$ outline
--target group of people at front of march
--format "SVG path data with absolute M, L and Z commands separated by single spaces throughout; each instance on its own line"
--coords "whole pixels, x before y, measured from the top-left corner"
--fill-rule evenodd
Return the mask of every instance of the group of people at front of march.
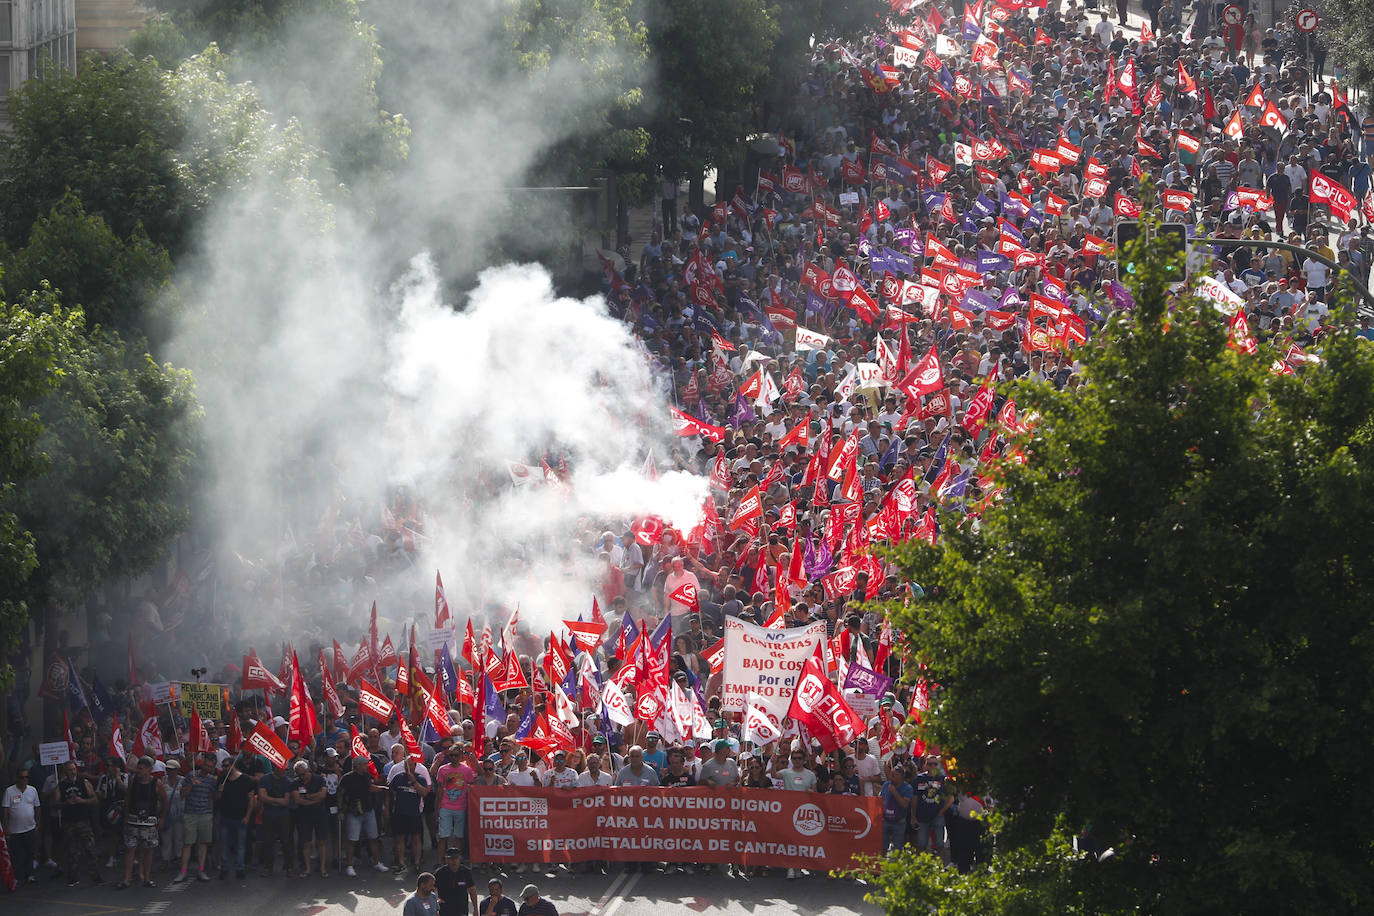
M 18 880 L 63 879 L 69 887 L 103 883 L 107 871 L 115 890 L 135 885 L 157 886 L 159 868 L 171 883 L 244 880 L 251 866 L 263 877 L 327 877 L 336 870 L 351 879 L 367 869 L 396 876 L 408 869 L 423 886 L 432 879 L 445 916 L 467 913 L 473 886 L 467 862 L 468 787 L 485 785 L 577 787 L 660 786 L 665 791 L 694 786 L 879 796 L 883 805 L 883 849 L 913 846 L 969 869 L 979 854 L 981 801 L 957 790 L 936 753 L 913 756 L 904 742 L 882 757 L 870 753 L 880 719 L 850 745 L 829 755 L 795 737 L 753 749 L 727 719 L 717 719 L 708 742 L 667 745 L 657 732 L 639 729 L 644 744 L 628 744 L 636 730 L 606 736 L 588 729 L 583 747 L 540 755 L 517 742 L 502 723 L 479 756 L 473 743 L 473 722 L 465 720 L 437 742 L 422 744 L 422 762 L 407 754 L 397 723 L 350 737 L 350 715 L 329 724 L 313 746 L 289 740 L 291 758 L 281 767 L 245 746 L 229 751 L 230 730 L 222 723 L 206 722 L 214 752 L 153 757 L 94 753 L 90 735 L 81 736 L 77 758 L 55 767 L 24 761 L 4 794 L 3 827 Z M 719 867 L 678 863 L 629 863 L 627 869 L 691 870 Z M 523 861 L 513 871 L 555 873 L 570 867 Z M 879 714 L 899 720 L 905 715 L 894 696 L 887 696 Z M 766 869 L 724 866 L 725 873 L 750 878 Z M 285 742 L 288 722 L 279 716 L 265 721 Z M 267 713 L 243 704 L 245 732 L 257 724 L 250 715 Z M 607 870 L 603 862 L 585 868 Z

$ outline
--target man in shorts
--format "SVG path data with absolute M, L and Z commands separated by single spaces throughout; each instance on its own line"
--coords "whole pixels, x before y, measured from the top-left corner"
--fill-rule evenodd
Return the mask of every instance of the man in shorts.
M 476 773 L 464 760 L 465 745 L 457 740 L 448 750 L 446 760 L 433 775 L 440 794 L 439 809 L 439 835 L 441 847 L 445 853 L 451 845 L 465 851 L 466 836 L 467 787 L 476 780 Z
M 361 839 L 367 839 L 372 857 L 374 870 L 381 872 L 389 871 L 380 859 L 376 813 L 372 803 L 372 792 L 386 792 L 386 787 L 374 784 L 368 770 L 370 759 L 366 757 L 354 757 L 352 761 L 352 771 L 341 778 L 338 794 L 345 814 L 346 845 L 345 852 L 346 867 L 345 876 L 356 877 L 353 860 L 356 844 Z
M 196 758 L 194 771 L 187 776 L 182 785 L 181 790 L 184 802 L 184 829 L 181 868 L 176 881 L 185 881 L 193 845 L 196 850 L 198 864 L 197 881 L 209 881 L 205 869 L 209 846 L 213 842 L 214 824 L 213 806 L 216 783 L 215 767 L 217 762 L 213 753 L 202 753 Z
M 138 880 L 146 887 L 157 886 L 151 877 L 152 853 L 159 845 L 159 833 L 164 823 L 168 806 L 168 800 L 164 784 L 153 778 L 153 758 L 145 756 L 138 759 L 134 778 L 129 783 L 125 798 L 123 843 L 125 850 L 125 871 L 123 881 L 116 885 L 116 889 L 128 888 L 132 882 L 136 853 L 138 861 Z
M 403 870 L 406 864 L 406 851 L 410 850 L 410 865 L 415 872 L 421 871 L 422 836 L 422 810 L 423 800 L 431 790 L 431 783 L 427 769 L 413 757 L 407 754 L 402 762 L 392 766 L 388 783 L 390 806 L 389 816 L 394 840 L 394 850 L 397 871 Z
M 311 842 L 315 843 L 321 877 L 327 877 L 329 819 L 326 804 L 327 790 L 324 778 L 312 771 L 306 760 L 298 760 L 293 764 L 295 804 L 291 810 L 292 822 L 300 851 L 301 878 L 309 877 L 312 871 L 311 858 Z

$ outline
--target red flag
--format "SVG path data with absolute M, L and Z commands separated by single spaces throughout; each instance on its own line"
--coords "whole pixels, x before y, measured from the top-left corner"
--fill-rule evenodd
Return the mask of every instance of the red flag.
M 846 702 L 841 692 L 826 676 L 817 657 L 813 654 L 802 669 L 788 712 L 789 717 L 806 729 L 808 734 L 819 740 L 823 751 L 834 751 L 852 742 L 857 735 L 863 732 L 863 722 Z
M 466 629 L 464 641 L 461 654 L 471 667 L 476 668 L 475 641 L 471 618 L 468 618 L 466 625 Z
M 399 660 L 389 635 L 389 633 L 383 641 L 379 658 L 377 663 L 382 667 L 386 667 L 399 664 Z
M 1261 108 L 1265 107 L 1266 99 L 1259 83 L 1256 83 L 1250 92 L 1248 93 L 1243 105 L 1250 107 Z
M 331 714 L 336 719 L 344 715 L 345 709 L 338 696 L 328 667 L 325 660 L 323 648 L 319 652 L 319 663 L 322 680 L 322 693 L 330 708 Z
M 451 612 L 446 597 L 440 573 L 436 570 L 435 605 L 435 628 L 437 629 L 445 627 L 451 618 Z
M 375 657 L 370 648 L 369 639 L 365 638 L 361 641 L 358 650 L 348 664 L 345 679 L 346 683 L 353 683 L 373 668 Z
M 69 723 L 67 709 L 62 709 L 62 725 L 65 738 L 69 751 L 69 758 L 74 762 L 77 758 L 77 745 L 72 736 Z
M 729 522 L 729 530 L 736 530 L 744 526 L 751 521 L 762 516 L 761 495 L 756 484 L 741 501 Z
M 155 714 L 146 716 L 136 736 L 132 750 L 136 757 L 147 755 L 161 760 L 164 754 L 163 742 L 157 717 Z
M 1210 87 L 1204 87 L 1204 110 L 1203 115 L 1205 120 L 1211 121 L 1218 117 L 1218 112 L 1211 92 Z
M 1198 87 L 1194 79 L 1188 72 L 1183 63 L 1182 58 L 1177 61 L 1177 78 L 1180 91 L 1187 93 L 1195 93 Z
M 126 755 L 123 743 L 122 729 L 116 712 L 113 716 L 113 721 L 110 745 L 110 752 L 113 756 L 117 756 L 121 761 L 127 761 Z
M 1311 202 L 1327 204 L 1332 214 L 1343 223 L 1348 222 L 1358 202 L 1352 192 L 1339 182 L 1334 181 L 1319 171 L 1313 170 L 1311 174 Z
M 207 731 L 197 709 L 193 706 L 187 735 L 186 748 L 188 755 L 209 752 L 213 750 Z
M 385 724 L 389 721 L 394 711 L 394 704 L 379 691 L 371 686 L 366 680 L 360 680 L 358 686 L 360 712 L 371 716 L 379 722 Z
M 495 681 L 494 686 L 500 690 L 529 690 L 529 684 L 516 654 L 513 649 L 508 648 L 505 654 L 499 680 Z
M 1139 204 L 1118 191 L 1115 195 L 1113 210 L 1115 215 L 1127 218 L 1135 218 L 1139 217 L 1141 212 Z
M 897 387 L 914 399 L 945 387 L 938 351 L 933 344 L 926 356 L 921 359 L 901 382 Z
M 572 634 L 575 642 L 584 652 L 594 652 L 600 645 L 608 626 L 604 619 L 599 623 L 595 620 L 588 622 L 563 620 L 564 624 Z
M 288 746 L 263 722 L 259 721 L 247 737 L 246 742 L 247 747 L 256 753 L 268 758 L 275 767 L 284 769 L 291 756 Z
M 313 700 L 309 693 L 294 650 L 292 656 L 292 680 L 289 713 L 289 728 L 288 737 L 305 745 L 312 743 L 315 736 L 320 730 Z
M 426 716 L 441 737 L 449 735 L 453 727 L 447 712 L 438 702 L 431 693 L 421 688 L 420 693 L 420 698 Z
M 368 750 L 366 743 L 356 727 L 350 724 L 350 753 L 352 758 L 359 758 L 367 760 L 369 772 L 374 779 L 378 778 L 379 774 Z
M 337 640 L 333 640 L 333 664 L 332 669 L 333 681 L 335 684 L 345 682 L 348 668 L 346 657 L 340 645 Z
M 400 717 L 399 721 L 400 729 L 400 736 L 409 757 L 419 763 L 423 763 L 424 756 L 418 742 L 405 719 Z

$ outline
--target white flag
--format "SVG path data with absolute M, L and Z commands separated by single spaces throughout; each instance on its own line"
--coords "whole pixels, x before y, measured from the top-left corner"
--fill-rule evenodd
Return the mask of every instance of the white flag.
M 778 739 L 781 735 L 781 724 L 763 707 L 755 693 L 751 691 L 747 694 L 743 736 L 745 740 L 750 742 L 758 749 Z
M 623 727 L 629 725 L 635 721 L 635 716 L 619 686 L 612 681 L 607 681 L 602 688 L 602 707 L 605 716 L 612 722 Z
M 795 346 L 796 351 L 811 350 L 824 350 L 830 342 L 830 337 L 797 325 L 796 329 Z

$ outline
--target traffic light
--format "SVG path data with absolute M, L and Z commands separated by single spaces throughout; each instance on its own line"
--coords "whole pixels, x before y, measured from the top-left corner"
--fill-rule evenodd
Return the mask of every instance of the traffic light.
M 1124 220 L 1118 222 L 1115 228 L 1116 235 L 1115 241 L 1119 270 L 1125 274 L 1135 274 L 1138 266 L 1134 259 L 1134 254 L 1126 250 L 1127 244 L 1140 238 L 1146 232 L 1141 223 L 1135 220 Z M 1187 228 L 1184 224 L 1171 223 L 1156 225 L 1147 237 L 1162 240 L 1166 255 L 1172 259 L 1175 255 L 1187 253 Z M 1177 266 L 1171 263 L 1166 270 L 1170 275 L 1177 277 L 1179 273 Z
M 1120 270 L 1127 274 L 1134 274 L 1136 270 L 1136 263 L 1131 259 L 1132 255 L 1126 250 L 1127 242 L 1133 242 L 1142 235 L 1142 226 L 1138 220 L 1122 220 L 1117 223 L 1115 229 L 1115 249 Z

